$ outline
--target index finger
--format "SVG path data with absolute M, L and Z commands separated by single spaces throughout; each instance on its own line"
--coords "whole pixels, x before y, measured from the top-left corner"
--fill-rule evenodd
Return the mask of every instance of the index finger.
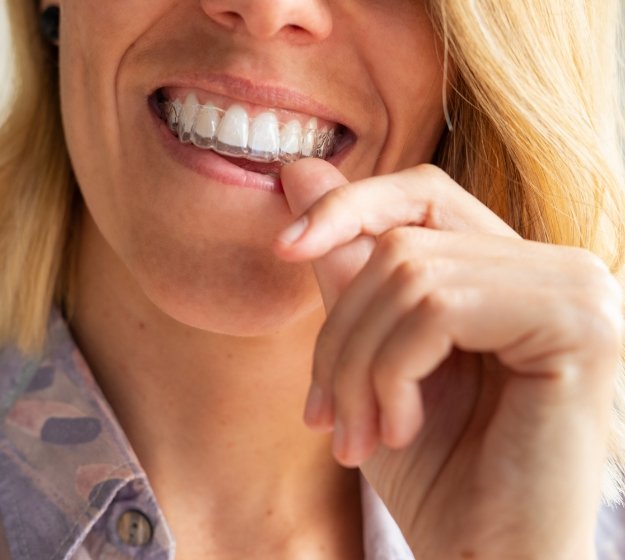
M 516 238 L 521 237 L 491 210 L 454 181 L 442 170 L 432 165 L 424 164 L 395 174 L 370 178 L 341 186 L 329 191 L 313 204 L 304 214 L 308 224 L 304 232 L 295 242 L 278 244 L 282 254 L 295 260 L 317 258 L 361 235 L 378 236 L 393 228 L 413 225 L 437 230 L 458 231 L 469 231 Z

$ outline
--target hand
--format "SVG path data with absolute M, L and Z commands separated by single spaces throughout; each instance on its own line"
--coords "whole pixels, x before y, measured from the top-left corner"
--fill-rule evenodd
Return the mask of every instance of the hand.
M 622 328 L 620 287 L 600 260 L 584 250 L 523 240 L 498 217 L 437 168 L 428 165 L 351 184 L 329 163 L 308 159 L 283 169 L 282 178 L 287 199 L 294 214 L 304 215 L 309 226 L 295 244 L 277 240 L 273 250 L 286 261 L 312 261 L 328 314 L 316 344 L 313 377 L 304 419 L 312 429 L 333 430 L 333 451 L 339 463 L 359 467 L 386 503 L 418 559 L 556 559 L 593 558 L 593 535 L 607 437 L 614 378 L 619 358 Z

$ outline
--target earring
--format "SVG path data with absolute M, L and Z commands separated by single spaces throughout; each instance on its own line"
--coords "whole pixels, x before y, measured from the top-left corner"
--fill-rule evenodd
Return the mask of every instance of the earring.
M 54 5 L 45 9 L 40 15 L 39 23 L 40 25 L 40 30 L 44 37 L 51 43 L 56 44 L 59 38 L 60 16 L 60 10 L 59 6 Z

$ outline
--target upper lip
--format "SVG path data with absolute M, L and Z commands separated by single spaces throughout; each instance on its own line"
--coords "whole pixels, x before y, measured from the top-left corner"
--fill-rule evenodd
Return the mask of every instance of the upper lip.
M 298 90 L 272 84 L 262 84 L 247 78 L 224 74 L 199 74 L 190 73 L 170 78 L 164 81 L 152 91 L 165 87 L 175 87 L 200 89 L 252 104 L 286 110 L 318 117 L 324 120 L 336 123 L 351 129 L 345 121 L 344 116 L 339 114 L 334 110 Z

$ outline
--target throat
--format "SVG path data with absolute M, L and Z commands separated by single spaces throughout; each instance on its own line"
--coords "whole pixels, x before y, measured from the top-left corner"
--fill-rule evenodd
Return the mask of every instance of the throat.
M 161 505 L 177 541 L 177 558 L 187 559 L 204 558 L 217 558 L 228 560 L 251 557 L 260 560 L 287 560 L 304 557 L 311 560 L 355 560 L 364 558 L 364 534 L 359 471 L 343 472 L 340 485 L 330 485 L 328 480 L 309 479 L 286 508 L 280 502 L 280 493 L 259 498 L 259 492 L 252 489 L 243 499 L 230 498 L 222 503 L 220 493 L 213 488 L 210 498 L 190 508 L 189 495 L 174 502 L 167 501 L 168 493 L 162 494 Z

